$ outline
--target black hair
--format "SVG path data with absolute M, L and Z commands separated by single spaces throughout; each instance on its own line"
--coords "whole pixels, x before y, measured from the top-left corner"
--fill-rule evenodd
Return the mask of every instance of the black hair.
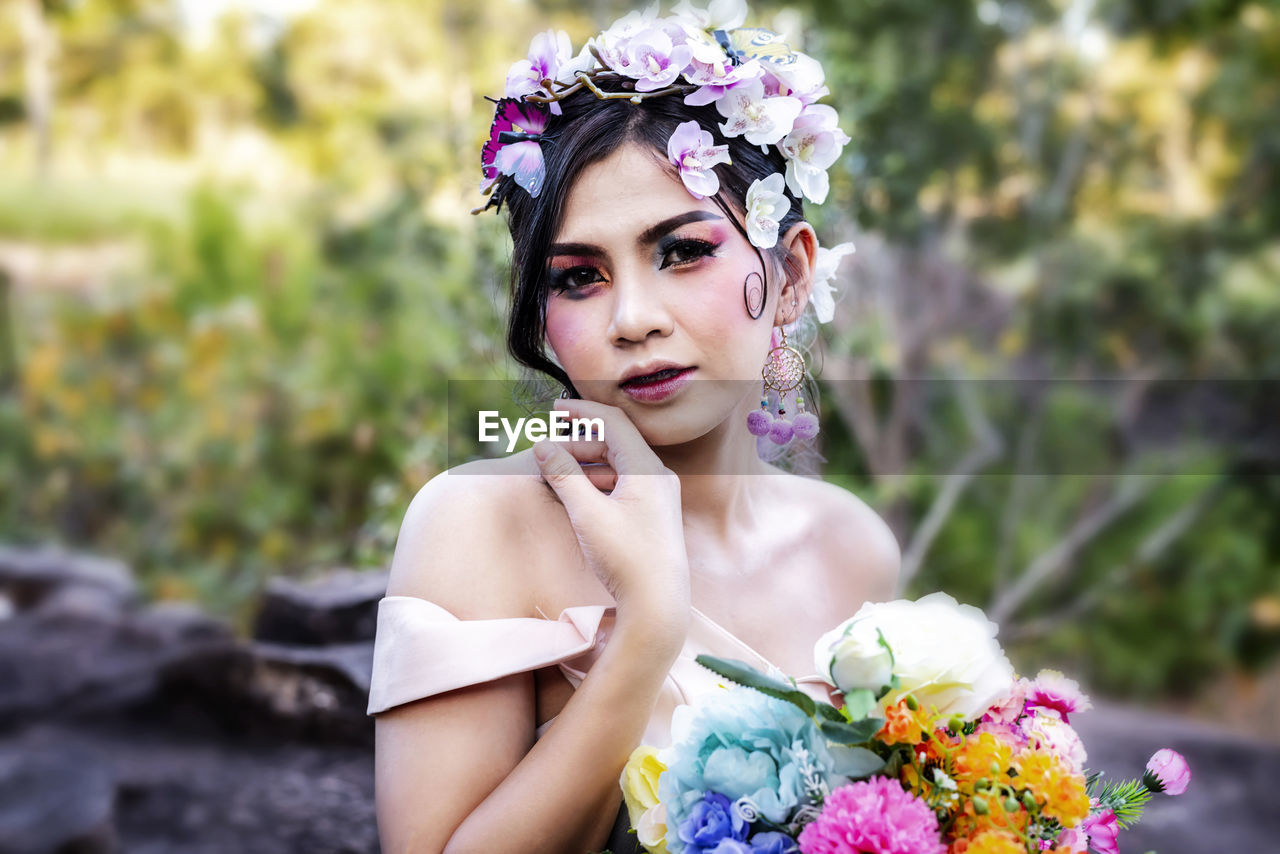
M 627 143 L 637 143 L 652 149 L 656 158 L 669 166 L 674 177 L 678 171 L 667 159 L 667 143 L 678 124 L 692 120 L 711 133 L 716 144 L 728 144 L 731 163 L 714 166 L 721 188 L 713 200 L 744 237 L 745 195 L 753 182 L 785 171 L 786 160 L 776 146 L 768 146 L 767 153 L 741 136 L 725 139 L 718 128 L 721 117 L 714 105 L 687 106 L 680 95 L 667 95 L 634 102 L 629 99 L 602 99 L 583 89 L 560 102 L 563 115 L 551 117 L 541 140 L 546 176 L 539 196 L 535 199 L 504 176 L 495 190 L 508 208 L 508 225 L 513 242 L 507 346 L 514 360 L 557 381 L 574 396 L 578 395 L 565 371 L 548 357 L 544 349 L 545 309 L 548 292 L 547 255 L 561 225 L 569 192 L 584 169 L 602 160 Z M 780 241 L 769 253 L 775 269 L 771 270 L 761 254 L 765 291 L 761 306 L 767 304 L 768 290 L 779 281 L 778 270 L 791 277 L 799 276 L 800 262 Z M 779 224 L 779 236 L 804 219 L 802 202 L 789 189 L 783 189 L 792 206 Z

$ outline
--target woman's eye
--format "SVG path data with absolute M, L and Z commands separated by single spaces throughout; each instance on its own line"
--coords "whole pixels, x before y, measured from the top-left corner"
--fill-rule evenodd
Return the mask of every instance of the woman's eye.
M 686 265 L 712 255 L 718 249 L 718 245 L 696 239 L 686 239 L 677 241 L 664 249 L 663 253 L 662 268 Z
M 569 291 L 581 289 L 604 280 L 599 271 L 592 267 L 578 266 L 576 267 L 552 269 L 550 275 L 550 287 L 556 291 Z

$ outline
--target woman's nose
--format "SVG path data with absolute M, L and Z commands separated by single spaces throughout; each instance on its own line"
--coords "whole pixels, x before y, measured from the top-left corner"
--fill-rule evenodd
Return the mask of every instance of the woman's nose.
M 613 310 L 609 332 L 611 340 L 617 343 L 644 341 L 650 334 L 669 335 L 672 328 L 672 318 L 656 283 L 640 275 L 615 276 L 613 291 L 614 299 Z

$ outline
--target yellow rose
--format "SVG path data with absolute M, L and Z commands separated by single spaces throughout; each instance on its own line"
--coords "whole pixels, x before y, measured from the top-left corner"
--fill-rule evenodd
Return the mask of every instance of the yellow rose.
M 637 830 L 639 841 L 650 854 L 667 854 L 665 843 L 665 806 L 659 803 L 658 792 L 658 779 L 667 767 L 657 759 L 658 749 L 642 744 L 633 751 L 621 775 L 620 782 L 632 826 Z

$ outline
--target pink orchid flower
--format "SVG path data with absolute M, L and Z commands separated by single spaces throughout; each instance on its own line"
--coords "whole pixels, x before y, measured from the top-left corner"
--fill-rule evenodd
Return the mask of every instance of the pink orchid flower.
M 668 155 L 671 162 L 678 167 L 682 182 L 695 198 L 700 199 L 713 195 L 719 190 L 719 178 L 713 170 L 714 165 L 731 163 L 727 145 L 715 146 L 712 133 L 702 130 L 696 121 L 689 121 L 678 125 L 668 141 Z

